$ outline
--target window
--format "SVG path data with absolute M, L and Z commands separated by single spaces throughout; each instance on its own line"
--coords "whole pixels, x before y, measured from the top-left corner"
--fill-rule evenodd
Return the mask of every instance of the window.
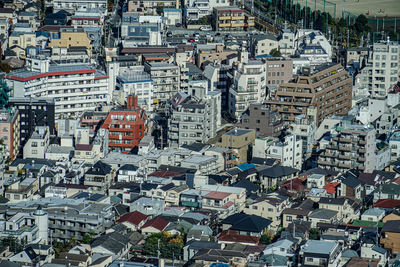
M 291 220 L 292 222 L 292 216 L 288 216 L 287 215 L 286 220 L 290 222 Z
M 38 151 L 35 149 L 33 149 L 32 152 L 32 154 L 36 155 L 37 153 L 38 155 Z

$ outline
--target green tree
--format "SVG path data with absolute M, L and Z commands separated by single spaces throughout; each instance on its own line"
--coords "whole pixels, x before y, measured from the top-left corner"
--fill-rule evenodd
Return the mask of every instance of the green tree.
M 270 55 L 274 57 L 281 57 L 282 55 L 280 51 L 277 49 L 275 48 L 271 50 Z
M 93 241 L 94 237 L 93 238 L 94 234 L 95 233 L 92 232 L 84 234 L 84 236 L 82 238 L 82 242 L 86 244 L 90 244 Z
M 260 238 L 260 243 L 266 245 L 270 244 L 274 238 L 274 234 L 270 231 L 268 231 L 264 233 Z
M 371 30 L 368 24 L 368 20 L 366 16 L 362 14 L 360 14 L 356 19 L 354 26 L 356 31 L 359 33 L 366 32 L 364 31 L 369 31 Z
M 163 12 L 163 7 L 161 3 L 158 3 L 156 10 L 157 14 L 161 16 Z
M 309 239 L 314 240 L 319 240 L 320 238 L 320 230 L 317 228 L 311 228 L 309 234 Z
M 143 249 L 143 253 L 148 256 L 158 256 L 158 248 L 160 251 L 161 257 L 171 259 L 175 258 L 176 259 L 181 257 L 183 245 L 183 239 L 181 235 L 175 235 L 173 236 L 165 232 L 161 232 L 163 233 L 158 233 L 150 235 L 147 239 Z

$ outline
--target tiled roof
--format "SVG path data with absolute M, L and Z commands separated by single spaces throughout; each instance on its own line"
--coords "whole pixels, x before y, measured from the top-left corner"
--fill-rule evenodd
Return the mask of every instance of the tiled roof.
M 255 236 L 245 235 L 240 235 L 238 231 L 232 230 L 223 230 L 218 238 L 218 241 L 236 242 L 243 243 L 247 243 L 258 244 L 260 240 L 260 238 Z
M 122 222 L 128 222 L 137 226 L 143 221 L 147 219 L 148 217 L 148 216 L 138 211 L 134 211 L 123 215 L 117 222 L 121 223 Z
M 229 196 L 230 195 L 232 194 L 228 193 L 222 192 L 217 192 L 213 191 L 215 192 L 211 192 L 205 195 L 204 197 L 207 198 L 221 200 Z
M 326 184 L 323 188 L 327 191 L 327 193 L 331 194 L 335 194 L 336 192 L 336 188 L 341 184 L 338 182 L 334 182 Z
M 162 231 L 166 228 L 169 223 L 169 222 L 164 219 L 160 217 L 156 217 L 148 221 L 143 225 L 142 229 L 149 227 L 152 227 L 160 231 Z
M 392 199 L 379 199 L 374 205 L 374 207 L 386 208 L 391 209 L 396 207 L 400 207 L 400 200 Z

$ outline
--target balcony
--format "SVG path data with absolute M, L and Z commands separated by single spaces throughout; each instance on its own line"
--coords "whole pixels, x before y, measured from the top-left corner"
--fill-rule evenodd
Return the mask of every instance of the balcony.
M 350 163 L 339 163 L 338 165 L 339 167 L 351 169 L 352 168 L 352 164 Z
M 361 153 L 365 153 L 366 152 L 365 148 L 361 148 L 357 150 L 359 151 L 357 152 Z
M 352 151 L 352 147 L 350 146 L 339 145 L 339 150 L 346 151 Z
M 359 157 L 358 160 L 360 162 L 365 162 L 366 161 L 365 157 Z
M 351 156 L 349 155 L 341 155 L 343 154 L 339 155 L 339 159 L 351 159 Z
M 197 202 L 187 201 L 181 201 L 181 205 L 184 206 L 190 207 L 201 208 L 202 204 L 201 206 L 201 203 Z
M 323 165 L 334 166 L 337 164 L 332 160 L 326 160 L 320 159 L 319 161 L 318 159 L 318 164 Z
M 364 145 L 366 144 L 366 141 L 361 139 L 359 140 L 359 144 Z

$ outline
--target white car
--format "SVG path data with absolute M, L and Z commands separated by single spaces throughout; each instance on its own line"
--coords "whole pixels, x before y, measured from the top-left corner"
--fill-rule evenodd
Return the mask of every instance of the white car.
M 204 31 L 211 31 L 212 30 L 211 26 L 203 26 L 199 28 L 201 29 L 199 30 Z

